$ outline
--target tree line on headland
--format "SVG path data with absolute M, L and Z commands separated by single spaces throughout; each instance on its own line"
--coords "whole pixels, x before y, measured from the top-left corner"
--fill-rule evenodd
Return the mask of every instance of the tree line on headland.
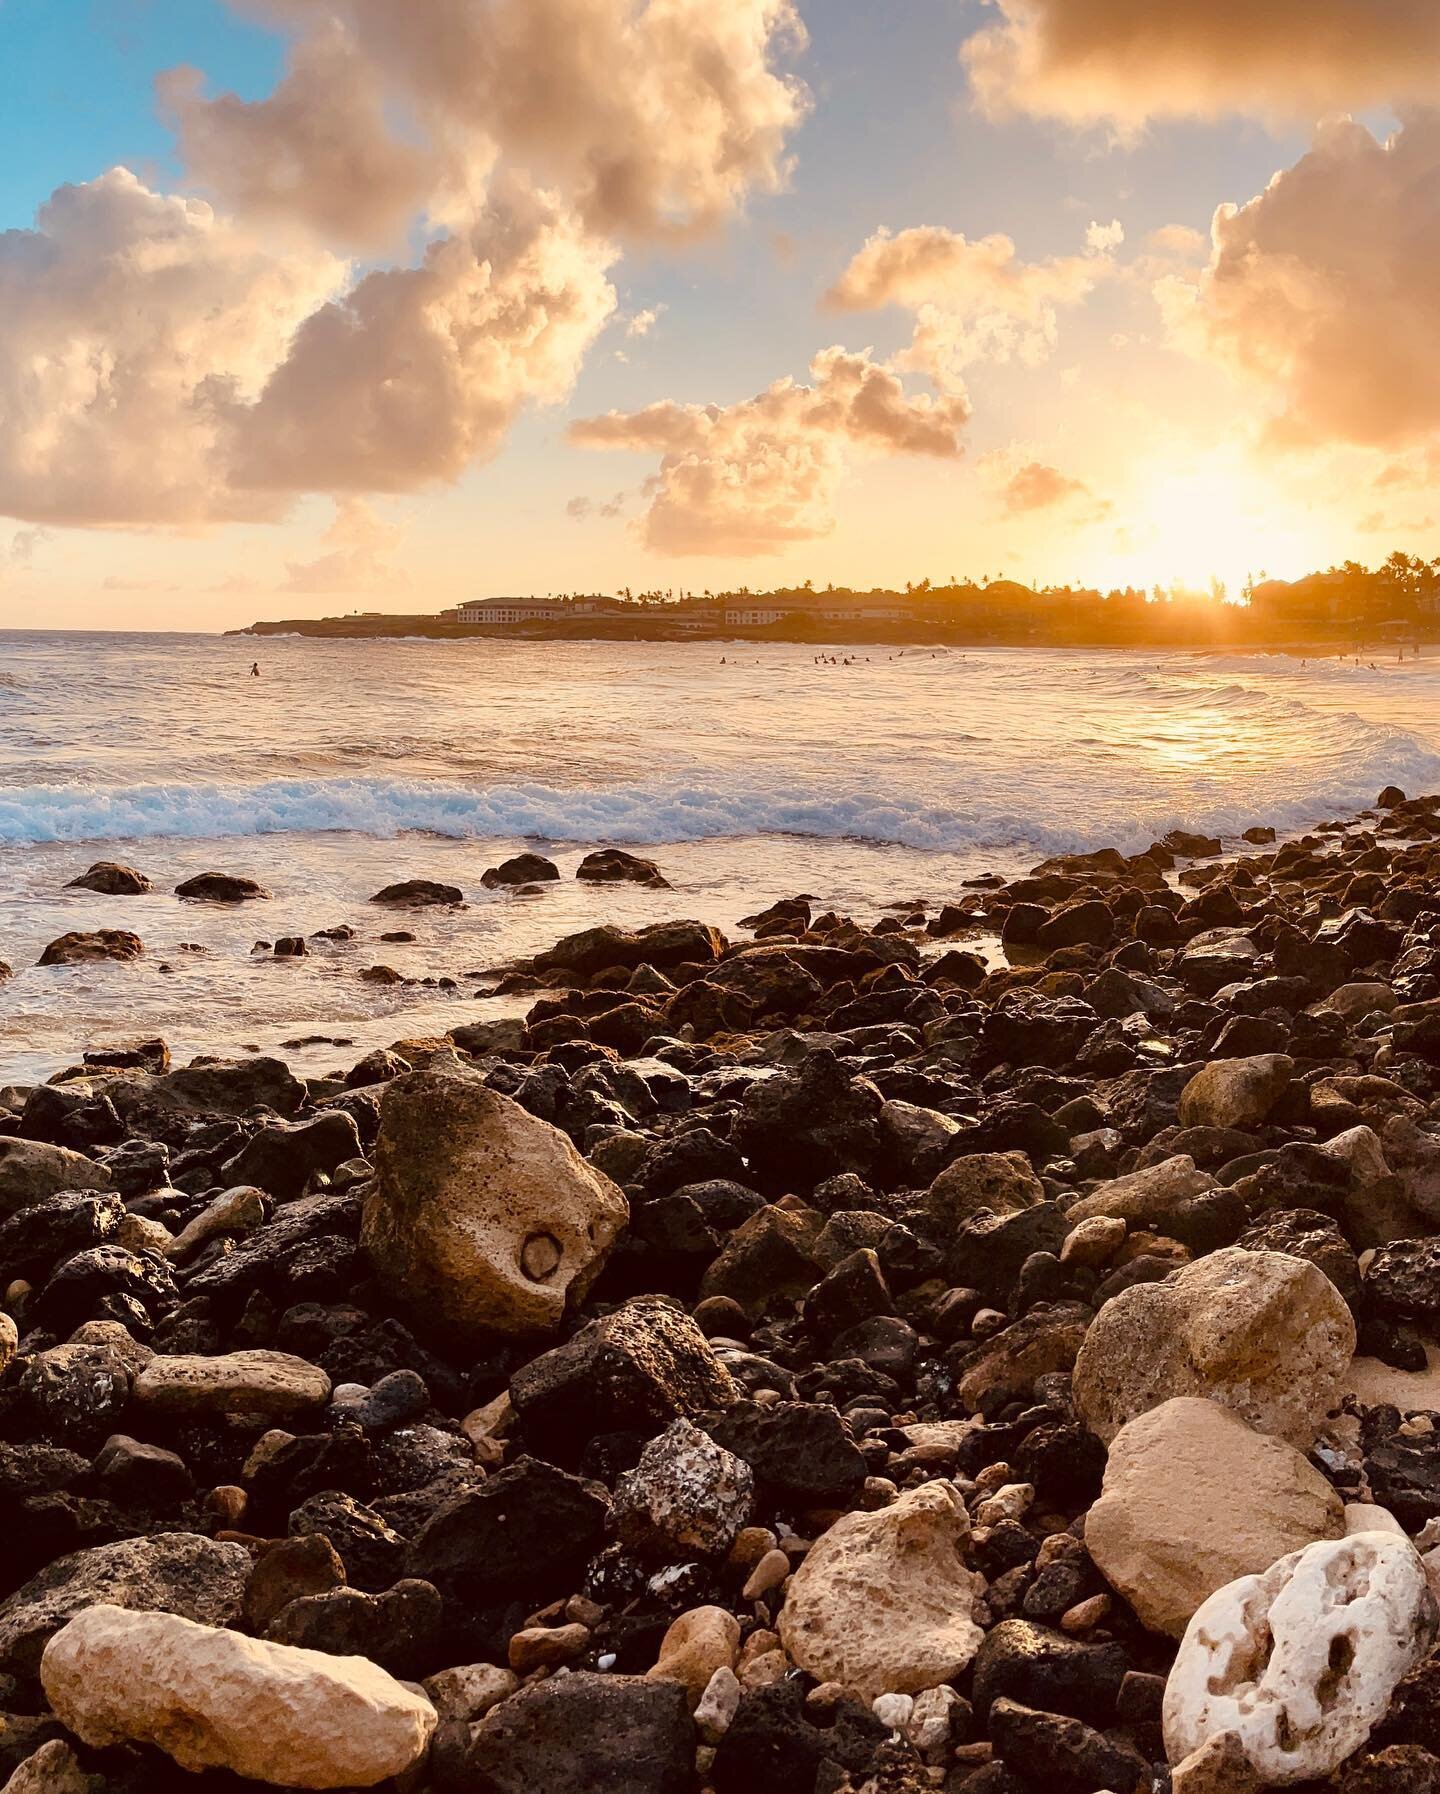
M 655 640 L 728 639 L 1023 645 L 1181 647 L 1309 646 L 1334 652 L 1397 652 L 1440 635 L 1440 558 L 1428 561 L 1397 551 L 1375 569 L 1353 561 L 1289 582 L 1259 576 L 1233 595 L 1219 581 L 1199 590 L 1181 585 L 1107 590 L 1070 585 L 1033 588 L 1005 578 L 908 583 L 900 590 L 804 585 L 767 591 L 696 592 L 683 589 L 479 600 L 431 615 L 361 612 L 339 617 L 258 622 L 242 633 L 359 637 L 429 636 L 439 639 L 480 635 L 555 639 Z

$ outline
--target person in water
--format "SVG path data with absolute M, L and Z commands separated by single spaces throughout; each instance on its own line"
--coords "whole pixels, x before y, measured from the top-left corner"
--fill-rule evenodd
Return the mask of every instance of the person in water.
M 253 663 L 250 672 L 251 676 L 258 678 L 260 675 L 258 661 Z

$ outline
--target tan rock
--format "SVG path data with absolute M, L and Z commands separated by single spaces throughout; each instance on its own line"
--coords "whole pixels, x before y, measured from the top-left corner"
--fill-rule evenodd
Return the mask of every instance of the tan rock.
M 4 1785 L 3 1794 L 99 1794 L 103 1786 L 101 1778 L 85 1772 L 69 1742 L 56 1738 L 42 1744 L 38 1750 L 21 1762 Z
M 1127 1228 L 1124 1220 L 1113 1216 L 1095 1215 L 1079 1222 L 1064 1239 L 1059 1257 L 1062 1263 L 1095 1267 L 1108 1263 L 1126 1240 Z
M 1307 1449 L 1326 1414 L 1338 1403 L 1357 1339 L 1352 1315 L 1333 1283 L 1314 1265 L 1286 1254 L 1229 1248 L 1209 1255 L 1157 1283 L 1134 1286 L 1106 1302 L 1091 1324 L 1074 1366 L 1074 1395 L 1084 1422 L 1108 1443 L 1128 1420 L 1178 1395 L 1202 1396 L 1233 1409 L 1255 1428 Z
M 1174 1767 L 1172 1774 L 1172 1794 L 1261 1794 L 1262 1784 L 1252 1767 L 1239 1736 L 1232 1731 L 1216 1735 Z
M 327 1374 L 307 1361 L 287 1353 L 265 1350 L 247 1350 L 217 1356 L 155 1355 L 136 1378 L 133 1394 L 137 1405 L 167 1414 L 241 1413 L 264 1416 L 289 1414 L 325 1403 L 332 1387 Z
M 261 1225 L 265 1218 L 265 1198 L 260 1190 L 252 1186 L 242 1185 L 223 1191 L 183 1228 L 166 1249 L 166 1257 L 177 1260 L 186 1258 L 211 1239 L 223 1235 L 244 1235 Z
M 885 1692 L 914 1693 L 953 1679 L 970 1663 L 984 1636 L 970 1615 L 974 1601 L 985 1589 L 984 1579 L 964 1566 L 961 1553 L 969 1534 L 969 1520 L 957 1489 L 939 1479 L 902 1493 L 892 1505 L 874 1513 L 852 1512 L 841 1518 L 817 1541 L 791 1579 L 778 1622 L 779 1637 L 792 1661 L 818 1680 L 840 1682 L 868 1701 Z
M 583 1299 L 629 1216 L 621 1189 L 583 1160 L 565 1135 L 468 1074 L 425 1070 L 394 1080 L 383 1099 L 374 1190 L 365 1208 L 362 1239 L 381 1283 L 419 1329 L 458 1345 L 492 1330 L 512 1334 L 544 1333 L 558 1329 L 569 1302 Z
M 221 1767 L 247 1778 L 301 1789 L 368 1787 L 404 1771 L 422 1755 L 437 1720 L 429 1701 L 366 1660 L 268 1643 L 164 1614 L 139 1613 L 101 1604 L 78 1615 L 48 1643 L 41 1665 L 41 1679 L 52 1707 L 68 1730 L 96 1748 L 127 1741 L 154 1744 L 187 1770 Z
M 487 1663 L 478 1663 L 444 1670 L 426 1679 L 422 1686 L 442 1719 L 473 1723 L 517 1690 L 520 1680 L 512 1670 Z
M 1390 985 L 1382 982 L 1354 982 L 1339 987 L 1312 1008 L 1312 1014 L 1327 1009 L 1339 1014 L 1348 1022 L 1357 1021 L 1376 1011 L 1388 1013 L 1397 1006 L 1398 998 Z
M 686 1688 L 690 1706 L 693 1713 L 717 1669 L 734 1670 L 740 1643 L 740 1624 L 730 1612 L 717 1606 L 701 1606 L 679 1616 L 664 1634 L 656 1661 L 647 1674 L 648 1679 L 678 1682 Z
M 1181 1094 L 1178 1111 L 1181 1126 L 1247 1130 L 1263 1124 L 1290 1086 L 1295 1062 L 1283 1054 L 1267 1054 L 1250 1057 L 1212 1061 L 1191 1079 Z
M 1190 1155 L 1177 1155 L 1104 1184 L 1070 1208 L 1066 1215 L 1072 1226 L 1097 1215 L 1120 1218 L 1132 1229 L 1162 1223 L 1179 1203 L 1215 1188 L 1215 1180 L 1196 1167 Z
M 956 1159 L 936 1176 L 922 1200 L 922 1206 L 936 1221 L 953 1228 L 984 1210 L 1003 1215 L 1034 1206 L 1045 1199 L 1045 1191 L 1024 1151 L 970 1154 Z
M 1086 1516 L 1085 1544 L 1096 1565 L 1150 1629 L 1180 1637 L 1194 1612 L 1214 1591 L 1241 1576 L 1262 1572 L 1279 1558 L 1318 1539 L 1341 1538 L 1346 1528 L 1341 1498 L 1297 1450 L 1282 1441 L 1256 1432 L 1226 1408 L 1195 1398 L 1181 1396 L 1133 1419 L 1112 1441 L 1101 1495 Z

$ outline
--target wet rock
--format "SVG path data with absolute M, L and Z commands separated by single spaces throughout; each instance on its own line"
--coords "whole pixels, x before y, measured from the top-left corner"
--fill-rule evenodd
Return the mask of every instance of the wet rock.
M 560 877 L 559 868 L 545 856 L 531 852 L 525 852 L 500 862 L 499 866 L 487 869 L 481 876 L 481 885 L 487 889 L 555 881 Z
M 210 871 L 193 876 L 175 887 L 175 894 L 183 899 L 228 903 L 233 903 L 270 898 L 270 893 L 256 881 L 246 876 Z
M 1184 1268 L 1163 1282 L 1134 1286 L 1106 1303 L 1092 1323 L 1075 1365 L 1075 1400 L 1085 1422 L 1108 1443 L 1127 1421 L 1176 1395 L 1199 1395 L 1229 1407 L 1256 1428 L 1305 1448 L 1339 1396 L 1355 1345 L 1355 1324 L 1336 1287 L 1312 1264 L 1280 1254 L 1227 1248 Z
M 0 1668 L 11 1674 L 34 1675 L 49 1639 L 79 1613 L 100 1603 L 152 1612 L 177 1614 L 205 1625 L 226 1626 L 239 1615 L 250 1565 L 249 1554 L 239 1545 L 219 1543 L 192 1533 L 180 1532 L 118 1541 L 58 1558 L 0 1604 Z
M 47 1697 L 71 1732 L 95 1747 L 134 1741 L 156 1745 L 186 1769 L 224 1768 L 249 1779 L 315 1789 L 369 1786 L 404 1771 L 422 1755 L 437 1718 L 429 1702 L 363 1659 L 333 1657 L 256 1640 L 166 1614 L 99 1605 L 73 1620 L 47 1647 L 41 1670 Z
M 790 1658 L 819 1681 L 837 1681 L 869 1700 L 884 1692 L 914 1693 L 954 1678 L 970 1663 L 984 1635 L 969 1614 L 985 1579 L 964 1567 L 962 1556 L 970 1521 L 955 1487 L 939 1480 L 905 1492 L 891 1506 L 875 1513 L 847 1513 L 816 1542 L 791 1580 L 778 1621 L 779 1636 Z
M 737 1400 L 741 1392 L 691 1318 L 658 1298 L 640 1298 L 585 1326 L 571 1340 L 531 1360 L 511 1379 L 510 1396 L 519 1417 L 520 1435 L 536 1450 L 562 1465 L 577 1463 L 589 1439 L 599 1433 L 631 1430 L 650 1437 L 678 1417 L 694 1417 Z
M 726 946 L 724 936 L 703 922 L 685 920 L 658 924 L 632 932 L 609 923 L 565 937 L 533 961 L 538 970 L 560 970 L 586 978 L 611 966 L 631 970 L 643 964 L 664 970 L 683 964 L 707 964 L 719 958 Z
M 1085 1519 L 1085 1543 L 1096 1565 L 1149 1628 L 1179 1637 L 1197 1608 L 1219 1587 L 1260 1570 L 1318 1538 L 1339 1538 L 1346 1526 L 1340 1497 L 1300 1453 L 1282 1441 L 1253 1432 L 1238 1416 L 1212 1402 L 1182 1396 L 1131 1420 L 1112 1441 L 1101 1495 Z
M 614 1516 L 619 1539 L 640 1555 L 665 1562 L 680 1561 L 689 1556 L 716 1557 L 728 1551 L 739 1531 L 748 1523 L 753 1503 L 754 1479 L 748 1463 L 721 1447 L 688 1420 L 681 1417 L 645 1447 L 635 1468 L 621 1476 L 615 1489 Z
M 666 889 L 672 888 L 655 863 L 617 848 L 592 851 L 581 860 L 575 875 L 578 880 L 589 882 L 624 882 L 641 884 L 651 888 Z
M 50 942 L 44 949 L 38 962 L 39 966 L 59 966 L 111 961 L 132 961 L 143 956 L 144 948 L 139 936 L 129 931 L 104 929 L 90 932 L 77 931 L 68 933 Z
M 397 907 L 419 907 L 452 906 L 464 904 L 464 893 L 457 887 L 428 879 L 416 878 L 387 885 L 371 897 L 370 902 Z
M 1172 1762 L 1179 1762 L 1220 1733 L 1238 1734 L 1253 1770 L 1268 1784 L 1285 1785 L 1329 1774 L 1361 1744 L 1385 1713 L 1396 1685 L 1429 1647 L 1436 1630 L 1436 1609 L 1419 1556 L 1403 1536 L 1370 1532 L 1312 1545 L 1280 1559 L 1263 1574 L 1242 1578 L 1215 1592 L 1191 1620 L 1168 1680 L 1164 1706 L 1165 1743 Z
M 148 893 L 153 889 L 150 879 L 136 870 L 121 863 L 103 861 L 92 864 L 87 871 L 67 882 L 66 888 L 79 888 L 106 895 L 136 895 Z
M 582 1160 L 564 1134 L 469 1075 L 418 1070 L 390 1084 L 382 1104 L 374 1189 L 366 1205 L 362 1239 L 378 1278 L 422 1332 L 456 1344 L 475 1340 L 486 1332 L 522 1333 L 552 1332 L 593 1282 L 629 1213 L 620 1189 Z
M 494 1708 L 473 1728 L 464 1761 L 463 1785 L 497 1794 L 688 1794 L 693 1785 L 694 1736 L 685 1689 L 674 1683 L 637 1677 L 577 1672 L 535 1683 Z

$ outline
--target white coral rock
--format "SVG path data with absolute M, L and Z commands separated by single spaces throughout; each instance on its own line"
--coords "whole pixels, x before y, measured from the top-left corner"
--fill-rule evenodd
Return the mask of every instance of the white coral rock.
M 1408 1540 L 1385 1530 L 1320 1542 L 1282 1558 L 1263 1574 L 1240 1578 L 1213 1593 L 1190 1619 L 1168 1681 L 1164 1701 L 1164 1734 L 1169 1760 L 1176 1765 L 1219 1734 L 1234 1732 L 1263 1784 L 1283 1786 L 1326 1776 L 1360 1746 L 1385 1712 L 1396 1684 L 1428 1648 L 1436 1629 L 1436 1609 L 1420 1558 Z

